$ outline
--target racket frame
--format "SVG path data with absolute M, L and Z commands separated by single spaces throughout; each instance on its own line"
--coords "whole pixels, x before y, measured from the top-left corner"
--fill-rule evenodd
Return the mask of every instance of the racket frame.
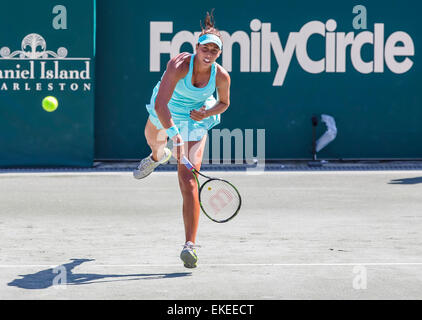
M 238 213 L 241 207 L 242 203 L 242 199 L 239 192 L 235 186 L 233 184 L 226 180 L 219 178 L 210 177 L 202 173 L 194 168 L 194 167 L 187 158 L 183 158 L 185 159 L 182 159 L 182 163 L 187 167 L 187 169 L 191 171 L 196 181 L 198 188 L 199 202 L 202 212 L 211 220 L 217 223 L 224 223 L 229 221 L 235 217 Z M 201 197 L 201 192 L 205 185 L 212 181 L 221 181 L 226 183 L 230 185 L 236 192 L 238 196 L 239 200 L 239 204 L 234 214 L 233 214 L 228 218 L 222 220 L 218 220 L 213 218 L 207 213 L 202 204 Z M 201 185 L 196 174 L 198 174 L 207 179 L 207 181 L 206 181 Z

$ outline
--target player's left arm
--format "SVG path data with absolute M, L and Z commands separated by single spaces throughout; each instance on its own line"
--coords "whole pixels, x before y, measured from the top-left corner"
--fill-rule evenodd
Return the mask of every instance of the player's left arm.
M 217 94 L 218 100 L 215 105 L 207 110 L 203 107 L 199 110 L 192 110 L 191 114 L 191 118 L 194 120 L 199 121 L 205 118 L 215 115 L 221 114 L 227 110 L 230 104 L 230 88 L 231 80 L 230 76 L 226 70 L 222 67 L 218 65 L 218 68 L 216 76 L 216 80 Z

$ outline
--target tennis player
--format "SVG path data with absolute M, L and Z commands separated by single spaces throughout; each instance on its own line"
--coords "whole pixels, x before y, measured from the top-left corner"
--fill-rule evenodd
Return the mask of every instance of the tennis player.
M 220 32 L 215 27 L 214 15 L 207 13 L 196 48 L 196 53 L 192 54 L 184 52 L 177 55 L 168 62 L 166 70 L 153 90 L 150 102 L 146 107 L 149 114 L 145 129 L 145 137 L 152 152 L 147 158 L 143 159 L 133 173 L 135 178 L 140 179 L 144 178 L 152 173 L 156 167 L 167 162 L 172 155 L 178 160 L 178 179 L 183 201 L 183 215 L 186 241 L 180 256 L 186 268 L 196 268 L 198 259 L 195 247 L 195 241 L 199 222 L 200 208 L 196 181 L 191 172 L 179 161 L 185 156 L 189 159 L 196 169 L 200 171 L 208 131 L 220 122 L 220 114 L 226 111 L 230 103 L 230 77 L 227 71 L 215 61 L 222 53 L 222 38 Z M 168 137 L 173 143 L 172 151 L 166 147 Z M 217 99 L 213 96 L 216 90 Z

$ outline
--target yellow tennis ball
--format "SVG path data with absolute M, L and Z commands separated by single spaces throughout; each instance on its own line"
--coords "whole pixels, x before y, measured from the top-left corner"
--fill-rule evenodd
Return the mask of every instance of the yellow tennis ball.
M 42 105 L 43 109 L 48 112 L 52 112 L 56 110 L 58 106 L 58 101 L 55 97 L 51 96 L 50 96 L 43 98 Z
M 210 187 L 208 187 L 209 192 L 212 188 Z

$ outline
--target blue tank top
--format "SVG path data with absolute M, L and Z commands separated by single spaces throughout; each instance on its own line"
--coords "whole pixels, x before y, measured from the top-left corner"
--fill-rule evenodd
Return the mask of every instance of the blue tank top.
M 185 78 L 181 79 L 177 84 L 169 104 L 173 105 L 176 107 L 184 107 L 189 110 L 196 109 L 202 107 L 207 99 L 214 94 L 216 87 L 216 70 L 217 66 L 214 62 L 211 68 L 211 74 L 208 82 L 206 86 L 202 88 L 197 88 L 192 84 L 192 80 L 193 70 L 194 66 L 195 54 L 192 54 L 190 61 L 189 71 Z
M 195 121 L 190 118 L 190 111 L 194 109 L 198 109 L 204 106 L 208 109 L 214 106 L 217 101 L 213 95 L 216 90 L 216 78 L 217 66 L 215 62 L 211 67 L 211 74 L 207 85 L 203 88 L 198 88 L 192 85 L 192 79 L 195 54 L 192 54 L 190 59 L 189 72 L 184 78 L 179 80 L 176 86 L 168 105 L 169 110 L 175 123 L 182 135 L 184 141 L 197 141 L 209 130 L 216 125 L 220 123 L 220 114 L 206 118 L 201 121 Z M 153 90 L 150 103 L 145 106 L 150 115 L 150 119 L 155 126 L 159 129 L 163 128 L 154 110 L 155 102 L 159 89 L 161 81 L 159 81 Z
M 178 81 L 172 96 L 168 104 L 169 110 L 173 113 L 189 115 L 189 112 L 194 109 L 198 109 L 202 107 L 208 99 L 214 100 L 213 94 L 214 94 L 216 87 L 216 76 L 217 68 L 216 63 L 213 63 L 209 80 L 206 86 L 202 88 L 195 87 L 192 83 L 192 79 L 195 56 L 193 53 L 191 56 L 188 74 L 182 79 Z M 157 93 L 161 81 L 156 85 Z

